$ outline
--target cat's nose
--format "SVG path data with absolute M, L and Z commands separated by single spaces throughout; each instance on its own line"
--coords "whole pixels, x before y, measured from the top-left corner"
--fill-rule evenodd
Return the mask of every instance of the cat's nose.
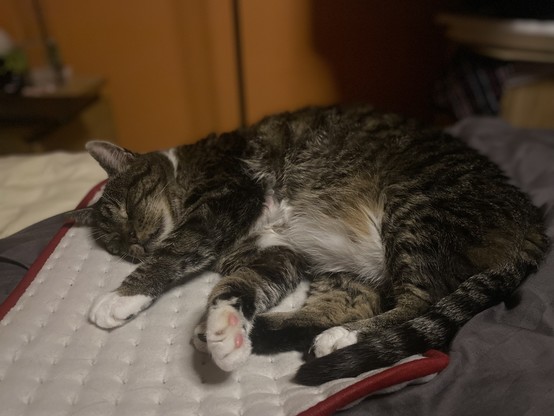
M 114 255 L 118 255 L 120 254 L 120 250 L 119 243 L 116 241 L 112 241 L 108 243 L 107 242 L 106 248 L 109 253 Z
M 131 231 L 128 236 L 128 240 L 129 244 L 136 244 L 138 243 L 138 239 L 136 233 L 133 231 Z

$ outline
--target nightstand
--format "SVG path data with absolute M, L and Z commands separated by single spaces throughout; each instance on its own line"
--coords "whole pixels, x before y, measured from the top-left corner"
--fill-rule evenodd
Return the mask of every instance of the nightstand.
M 51 92 L 29 95 L 0 95 L 0 138 L 2 142 L 12 139 L 22 141 L 18 148 L 26 146 L 35 151 L 41 150 L 43 140 L 57 130 L 69 124 L 100 99 L 100 94 L 104 81 L 101 77 L 73 77 L 62 86 Z M 9 148 L 9 143 L 2 143 L 2 148 Z

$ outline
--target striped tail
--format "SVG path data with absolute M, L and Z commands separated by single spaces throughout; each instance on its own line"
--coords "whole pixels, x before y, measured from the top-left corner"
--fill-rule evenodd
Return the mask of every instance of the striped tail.
M 478 313 L 504 300 L 514 292 L 526 276 L 538 268 L 538 260 L 523 261 L 508 265 L 493 271 L 489 271 L 473 275 L 465 281 L 453 292 L 443 298 L 430 308 L 425 314 L 394 327 L 372 332 L 360 336 L 357 343 L 335 351 L 330 354 L 306 363 L 299 369 L 295 378 L 298 383 L 306 385 L 318 385 L 338 378 L 354 377 L 367 371 L 392 365 L 402 359 L 415 354 L 422 353 L 430 349 L 446 349 L 461 326 Z

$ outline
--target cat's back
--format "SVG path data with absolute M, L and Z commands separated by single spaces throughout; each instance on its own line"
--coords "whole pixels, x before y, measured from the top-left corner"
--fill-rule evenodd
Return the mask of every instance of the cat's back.
M 359 187 L 365 183 L 372 187 L 379 186 L 384 192 L 387 188 L 399 189 L 405 186 L 415 192 L 424 192 L 442 187 L 450 188 L 457 186 L 468 188 L 475 184 L 486 184 L 490 187 L 498 187 L 509 192 L 513 191 L 502 172 L 496 165 L 460 140 L 437 129 L 425 127 L 414 121 L 405 119 L 396 115 L 379 113 L 366 106 L 356 106 L 346 107 L 334 106 L 323 108 L 308 108 L 294 112 L 281 114 L 264 119 L 250 130 L 251 140 L 258 151 L 252 152 L 256 167 L 268 174 L 272 173 L 291 197 L 295 189 L 310 188 L 323 191 L 336 186 L 348 188 L 350 184 Z
M 440 237 L 440 246 L 453 253 L 500 232 L 504 236 L 510 229 L 515 241 L 521 239 L 538 221 L 539 215 L 527 196 L 510 184 L 497 166 L 459 140 L 440 131 L 424 128 L 395 116 L 378 114 L 364 107 L 345 110 L 334 107 L 325 109 L 308 109 L 267 119 L 254 128 L 258 137 L 267 147 L 256 164 L 263 178 L 272 177 L 271 187 L 273 206 L 286 207 L 279 212 L 286 216 L 286 226 L 279 229 L 281 241 L 287 241 L 327 266 L 340 264 L 341 268 L 366 276 L 379 276 L 384 266 L 384 243 L 393 248 L 394 241 L 412 241 L 419 233 L 418 242 L 422 244 Z M 350 267 L 341 262 L 340 258 L 350 258 Z

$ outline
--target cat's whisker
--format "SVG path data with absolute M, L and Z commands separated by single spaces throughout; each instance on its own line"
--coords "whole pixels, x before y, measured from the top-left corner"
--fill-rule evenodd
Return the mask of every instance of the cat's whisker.
M 93 231 L 92 236 L 94 240 L 95 241 L 99 241 L 99 240 L 104 238 L 108 236 L 108 234 L 104 232 L 100 233 L 94 232 Z
M 116 257 L 116 260 L 114 264 L 115 266 L 119 266 L 120 264 L 127 263 L 127 256 L 128 255 L 124 254 Z
M 154 198 L 157 199 L 158 199 L 160 195 L 164 192 L 167 187 L 168 187 L 169 183 L 166 183 L 158 193 L 156 194 Z

